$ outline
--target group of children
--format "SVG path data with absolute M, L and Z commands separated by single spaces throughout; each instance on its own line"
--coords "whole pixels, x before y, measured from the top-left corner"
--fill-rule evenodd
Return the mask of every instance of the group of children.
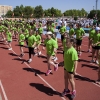
M 56 60 L 58 59 L 56 55 L 57 54 L 58 44 L 56 35 L 55 30 L 56 27 L 54 23 L 52 22 L 47 23 L 47 29 L 46 38 L 44 39 L 42 35 L 43 34 L 43 30 L 42 25 L 40 22 L 38 25 L 34 22 L 32 23 L 28 23 L 24 22 L 24 21 L 20 23 L 16 21 L 11 21 L 5 20 L 4 22 L 0 23 L 0 31 L 1 39 L 9 46 L 9 50 L 12 50 L 11 42 L 12 42 L 13 37 L 16 38 L 20 47 L 20 52 L 22 53 L 18 56 L 22 57 L 24 56 L 24 52 L 23 48 L 25 45 L 25 41 L 26 43 L 26 47 L 28 47 L 29 54 L 29 58 L 28 63 L 32 62 L 32 58 L 31 55 L 36 55 L 40 56 L 41 54 L 40 45 L 42 42 L 44 51 L 46 47 L 46 49 L 48 69 L 46 73 L 46 75 L 49 75 L 52 71 L 50 64 L 54 66 L 54 71 L 57 71 L 58 69 L 58 63 Z M 85 35 L 85 31 L 82 29 L 80 24 L 78 22 L 76 30 L 75 28 L 74 30 L 72 23 L 70 26 L 70 28 L 69 33 L 66 32 L 66 28 L 64 24 L 63 22 L 59 30 L 59 31 L 61 35 L 61 41 L 63 46 L 63 50 L 64 68 L 64 72 L 65 88 L 62 94 L 60 95 L 64 96 L 71 91 L 68 88 L 68 83 L 70 82 L 72 89 L 71 98 L 73 98 L 76 96 L 76 92 L 74 79 L 74 75 L 76 75 L 77 65 L 78 67 L 78 59 L 81 55 L 81 48 L 82 40 Z M 89 39 L 88 52 L 90 52 L 92 46 L 92 61 L 90 62 L 94 62 L 95 53 L 96 51 L 96 62 L 99 63 L 99 65 L 100 66 L 100 45 L 100 27 L 97 27 L 93 26 L 90 31 L 89 34 Z M 99 79 L 95 82 L 99 84 L 100 84 L 100 67 L 99 67 L 98 78 Z M 76 35 L 76 38 L 74 38 L 74 35 Z

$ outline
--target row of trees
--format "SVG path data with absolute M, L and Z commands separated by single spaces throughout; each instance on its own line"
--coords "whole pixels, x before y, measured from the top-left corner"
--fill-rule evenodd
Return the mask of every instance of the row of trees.
M 26 6 L 20 5 L 21 6 L 17 6 L 12 10 L 14 11 L 8 11 L 6 15 L 4 16 L 9 17 L 20 17 L 27 18 L 34 17 L 39 18 L 47 16 L 52 17 L 57 17 L 66 16 L 70 16 L 74 17 L 73 16 L 85 17 L 89 16 L 87 17 L 92 18 L 95 16 L 96 11 L 94 10 L 93 10 L 88 14 L 83 8 L 80 10 L 72 9 L 74 10 L 67 10 L 63 13 L 62 14 L 61 10 L 53 8 L 54 7 L 44 10 L 43 11 L 43 7 L 41 5 L 37 6 L 34 8 L 30 6 Z M 100 10 L 98 10 L 98 17 L 100 14 Z

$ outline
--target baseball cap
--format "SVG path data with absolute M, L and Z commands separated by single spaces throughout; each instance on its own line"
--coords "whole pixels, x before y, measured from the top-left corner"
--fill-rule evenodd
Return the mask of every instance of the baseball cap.
M 45 33 L 49 35 L 49 34 L 53 34 L 52 33 L 50 30 L 49 32 Z

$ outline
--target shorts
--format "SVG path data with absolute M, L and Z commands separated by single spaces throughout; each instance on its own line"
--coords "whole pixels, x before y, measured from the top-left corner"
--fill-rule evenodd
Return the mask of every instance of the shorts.
M 23 45 L 20 45 L 18 46 L 23 47 Z
M 94 46 L 96 47 L 91 47 L 96 50 L 100 50 L 100 46 Z
M 71 74 L 75 74 L 72 72 L 67 71 L 64 67 L 64 70 Z
M 64 36 L 65 35 L 61 35 L 61 40 L 63 43 Z
M 76 39 L 76 45 L 81 46 L 82 42 L 82 40 L 80 40 Z

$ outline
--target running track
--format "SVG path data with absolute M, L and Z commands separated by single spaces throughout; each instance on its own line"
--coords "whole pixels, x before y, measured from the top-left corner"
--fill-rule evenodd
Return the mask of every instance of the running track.
M 63 91 L 64 87 L 64 78 L 63 67 L 59 65 L 59 70 L 56 72 L 53 71 L 53 74 L 48 75 L 50 76 L 45 76 L 45 72 L 47 71 L 47 66 L 45 54 L 45 51 L 42 51 L 43 54 L 39 59 L 36 55 L 33 59 L 32 63 L 28 65 L 28 64 L 24 61 L 29 59 L 28 58 L 27 48 L 24 48 L 25 54 L 25 55 L 22 59 L 15 55 L 15 53 L 19 55 L 20 54 L 20 50 L 18 46 L 16 45 L 19 44 L 15 41 L 14 40 L 12 44 L 13 50 L 11 51 L 7 50 L 7 46 L 2 43 L 4 42 L 0 42 L 0 84 L 0 88 L 3 92 L 2 95 L 4 95 L 4 100 L 70 100 L 70 95 L 67 96 L 69 97 L 60 97 L 59 94 L 60 93 Z M 76 87 L 77 93 L 75 100 L 100 100 L 100 86 L 94 83 L 94 79 L 95 81 L 97 78 L 98 65 L 90 63 L 91 58 L 91 54 L 86 52 L 87 50 L 88 39 L 85 37 L 83 41 L 84 41 L 82 45 L 82 51 L 83 49 L 82 55 L 78 64 L 77 72 L 79 75 L 80 76 L 75 76 Z M 59 48 L 57 56 L 59 60 L 57 61 L 62 62 L 63 60 L 62 51 Z M 53 69 L 53 65 L 51 68 Z M 2 86 L 3 90 L 1 88 Z

